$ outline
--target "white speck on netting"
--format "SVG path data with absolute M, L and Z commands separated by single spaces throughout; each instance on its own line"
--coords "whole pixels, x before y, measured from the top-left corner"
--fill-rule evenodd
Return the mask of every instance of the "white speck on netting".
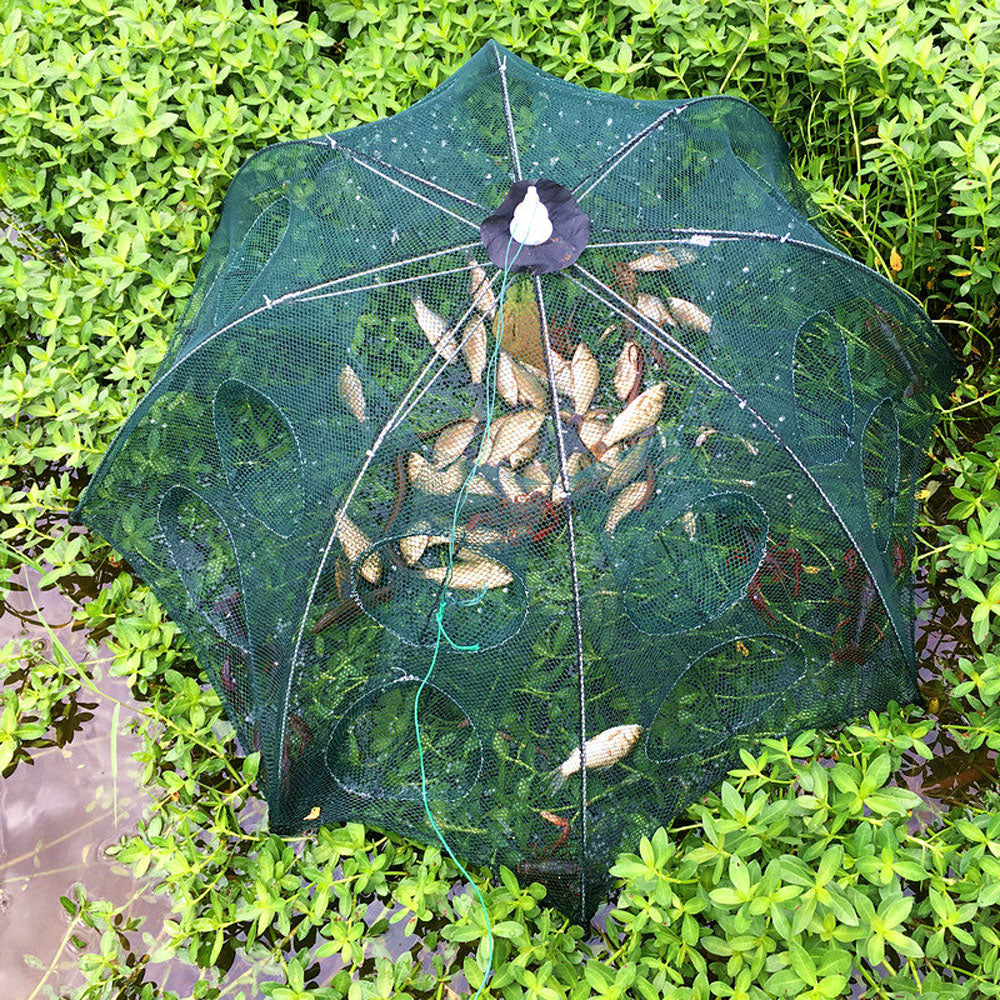
M 743 266 L 742 271 L 744 274 L 749 273 L 749 269 L 750 270 L 748 266 Z
M 608 126 L 612 125 L 614 119 L 609 117 L 606 122 Z

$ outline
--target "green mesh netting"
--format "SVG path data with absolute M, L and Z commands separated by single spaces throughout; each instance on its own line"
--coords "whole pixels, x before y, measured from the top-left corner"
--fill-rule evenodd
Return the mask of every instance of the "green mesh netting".
M 551 901 L 579 921 L 594 912 L 609 884 L 609 863 L 718 780 L 743 747 L 767 736 L 836 723 L 869 708 L 917 700 L 911 571 L 914 493 L 932 423 L 931 393 L 946 393 L 954 364 L 927 315 L 890 283 L 845 256 L 812 226 L 777 133 L 746 103 L 719 96 L 682 102 L 632 101 L 567 85 L 489 43 L 437 90 L 402 114 L 337 134 L 263 149 L 234 178 L 189 306 L 152 386 L 121 431 L 73 515 L 112 541 L 178 622 L 223 700 L 245 750 L 261 750 L 271 829 L 284 833 L 348 818 L 428 840 L 411 709 L 433 650 L 456 493 L 478 457 L 482 461 L 459 524 L 447 624 L 451 640 L 479 652 L 443 648 L 420 704 L 430 807 L 459 856 L 546 883 Z M 555 180 L 589 218 L 589 243 L 574 263 L 547 273 L 513 273 L 506 291 L 496 413 L 484 443 L 485 392 L 502 276 L 480 241 L 480 226 L 521 178 Z

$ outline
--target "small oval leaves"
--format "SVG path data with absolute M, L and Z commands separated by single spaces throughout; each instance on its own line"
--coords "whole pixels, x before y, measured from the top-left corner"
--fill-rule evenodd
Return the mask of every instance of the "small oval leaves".
M 672 762 L 696 750 L 703 754 L 739 735 L 756 731 L 777 711 L 789 690 L 805 673 L 805 662 L 802 650 L 792 641 L 773 635 L 744 636 L 714 647 L 695 659 L 667 692 L 650 725 L 646 740 L 646 752 L 650 759 L 659 763 Z
M 420 765 L 414 725 L 414 701 L 421 681 L 408 678 L 368 693 L 352 704 L 331 735 L 325 754 L 326 766 L 331 776 L 342 789 L 361 798 L 419 801 L 422 795 Z M 468 715 L 453 697 L 431 684 L 427 684 L 420 695 L 419 720 L 429 799 L 441 801 L 458 799 L 467 794 L 478 779 L 483 761 L 481 742 Z
M 899 489 L 900 459 L 898 423 L 892 403 L 887 398 L 876 407 L 866 425 L 861 444 L 861 470 L 872 528 L 879 549 L 884 552 L 888 547 L 895 517 Z
M 799 433 L 811 459 L 818 464 L 832 464 L 843 458 L 851 442 L 851 428 L 854 416 L 854 401 L 845 341 L 839 326 L 828 312 L 819 312 L 805 321 L 797 333 L 793 358 L 793 387 Z
M 243 606 L 241 581 L 232 538 L 224 521 L 209 504 L 188 488 L 177 486 L 167 492 L 159 507 L 158 522 L 193 607 L 207 619 L 216 632 L 243 652 L 248 650 L 247 626 Z
M 216 323 L 223 321 L 243 296 L 252 283 L 263 271 L 286 233 L 290 215 L 290 204 L 287 198 L 281 197 L 266 207 L 252 224 L 238 247 L 230 250 L 224 267 L 216 280 L 217 295 L 216 310 Z
M 291 426 L 274 403 L 255 389 L 236 379 L 229 379 L 220 386 L 214 399 L 213 416 L 224 474 L 234 496 L 249 514 L 283 537 L 290 535 L 298 524 L 304 505 L 301 455 Z
M 430 648 L 436 644 L 438 629 L 436 617 L 443 594 L 447 601 L 443 621 L 450 641 L 457 646 L 477 646 L 480 650 L 500 646 L 519 630 L 527 614 L 528 600 L 523 580 L 510 567 L 485 554 L 462 547 L 457 549 L 449 588 L 444 588 L 448 549 L 445 535 L 413 535 L 383 539 L 361 554 L 352 567 L 357 598 L 366 612 L 377 622 L 411 645 Z M 364 569 L 376 555 L 379 564 L 389 568 L 375 584 L 366 579 Z M 417 559 L 408 565 L 409 557 L 421 544 L 425 545 Z
M 766 513 L 750 496 L 736 491 L 705 496 L 667 524 L 630 535 L 631 557 L 622 563 L 625 572 L 619 574 L 626 611 L 636 628 L 648 634 L 671 634 L 690 630 L 715 619 L 744 596 L 764 554 L 768 529 Z

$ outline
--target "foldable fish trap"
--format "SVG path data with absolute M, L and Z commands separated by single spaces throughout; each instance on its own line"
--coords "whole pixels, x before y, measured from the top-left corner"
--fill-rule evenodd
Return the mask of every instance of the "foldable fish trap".
M 73 514 L 108 539 L 159 597 L 222 699 L 245 752 L 260 750 L 271 828 L 282 834 L 348 818 L 425 840 L 433 836 L 424 801 L 458 856 L 545 883 L 550 901 L 578 921 L 591 916 L 610 884 L 609 864 L 717 781 L 758 738 L 836 724 L 867 709 L 917 701 L 912 569 L 915 492 L 933 423 L 932 395 L 947 393 L 955 365 L 932 323 L 910 297 L 842 252 L 814 226 L 779 136 L 750 105 L 721 95 L 684 101 L 637 101 L 586 90 L 542 73 L 491 42 L 426 98 L 389 120 L 261 150 L 235 176 L 185 315 L 150 388 L 115 440 Z M 421 683 L 419 749 L 413 714 Z

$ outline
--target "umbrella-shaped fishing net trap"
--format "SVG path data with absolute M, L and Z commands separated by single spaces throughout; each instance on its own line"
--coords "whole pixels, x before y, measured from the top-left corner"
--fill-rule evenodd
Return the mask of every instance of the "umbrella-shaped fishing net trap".
M 260 749 L 271 827 L 282 834 L 348 818 L 427 840 L 435 836 L 424 803 L 457 855 L 546 883 L 550 901 L 579 921 L 592 913 L 608 887 L 611 860 L 719 780 L 741 749 L 760 738 L 840 722 L 868 708 L 917 701 L 911 566 L 915 495 L 932 424 L 932 394 L 947 392 L 954 364 L 927 315 L 889 282 L 847 257 L 814 228 L 776 132 L 749 105 L 728 97 L 644 102 L 588 91 L 536 70 L 491 42 L 432 94 L 393 119 L 261 150 L 235 176 L 186 313 L 150 388 L 119 434 L 74 514 L 114 543 L 182 627 L 248 752 Z

